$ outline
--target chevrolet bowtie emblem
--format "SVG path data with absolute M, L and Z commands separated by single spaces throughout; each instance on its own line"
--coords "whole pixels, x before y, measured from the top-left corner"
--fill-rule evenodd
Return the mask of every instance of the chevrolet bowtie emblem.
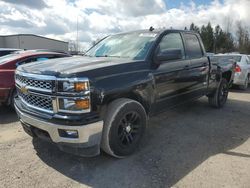
M 26 94 L 28 94 L 28 87 L 27 89 L 26 85 L 22 86 L 20 89 L 21 93 Z

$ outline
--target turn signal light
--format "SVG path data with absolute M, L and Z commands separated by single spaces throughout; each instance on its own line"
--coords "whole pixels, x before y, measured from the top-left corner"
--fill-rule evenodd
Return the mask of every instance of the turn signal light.
M 75 91 L 80 92 L 81 91 L 88 90 L 88 83 L 86 82 L 79 82 L 74 84 Z
M 90 105 L 89 99 L 78 99 L 80 100 L 76 100 L 75 103 L 76 107 L 79 109 L 89 109 Z

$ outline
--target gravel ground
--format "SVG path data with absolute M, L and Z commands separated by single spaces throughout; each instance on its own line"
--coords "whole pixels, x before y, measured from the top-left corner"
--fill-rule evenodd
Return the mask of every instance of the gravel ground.
M 142 146 L 134 155 L 122 160 L 115 159 L 104 154 L 94 158 L 83 158 L 64 153 L 60 151 L 54 146 L 47 143 L 32 138 L 25 134 L 17 120 L 15 113 L 5 107 L 0 107 L 0 187 L 87 187 L 172 187 L 176 188 L 189 187 L 193 188 L 212 187 L 225 187 L 246 188 L 250 187 L 250 90 L 243 92 L 239 90 L 231 90 L 228 102 L 224 108 L 219 110 L 210 108 L 205 98 L 184 105 L 161 114 L 151 119 Z

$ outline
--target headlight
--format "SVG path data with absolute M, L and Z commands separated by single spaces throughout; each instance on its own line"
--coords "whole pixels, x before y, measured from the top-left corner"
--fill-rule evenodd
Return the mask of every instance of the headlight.
M 90 109 L 90 101 L 88 97 L 84 98 L 59 98 L 58 101 L 59 107 L 59 111 L 64 112 L 75 112 L 77 113 L 81 112 L 85 112 L 85 111 Z
M 57 91 L 59 95 L 57 98 L 57 102 L 58 110 L 59 112 L 72 113 L 83 113 L 90 112 L 91 108 L 90 99 L 90 91 L 89 82 L 88 78 L 65 78 L 67 79 L 62 78 L 57 80 Z
M 88 91 L 89 89 L 89 84 L 88 80 L 80 79 L 82 80 L 74 79 L 68 79 L 70 80 L 60 81 L 58 83 L 58 91 L 61 92 L 79 92 Z

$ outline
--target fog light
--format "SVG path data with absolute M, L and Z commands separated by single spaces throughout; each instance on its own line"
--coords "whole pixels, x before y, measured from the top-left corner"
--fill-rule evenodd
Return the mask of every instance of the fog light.
M 78 138 L 79 136 L 78 135 L 78 131 L 76 130 L 68 130 L 58 129 L 59 135 L 60 137 L 71 138 Z

